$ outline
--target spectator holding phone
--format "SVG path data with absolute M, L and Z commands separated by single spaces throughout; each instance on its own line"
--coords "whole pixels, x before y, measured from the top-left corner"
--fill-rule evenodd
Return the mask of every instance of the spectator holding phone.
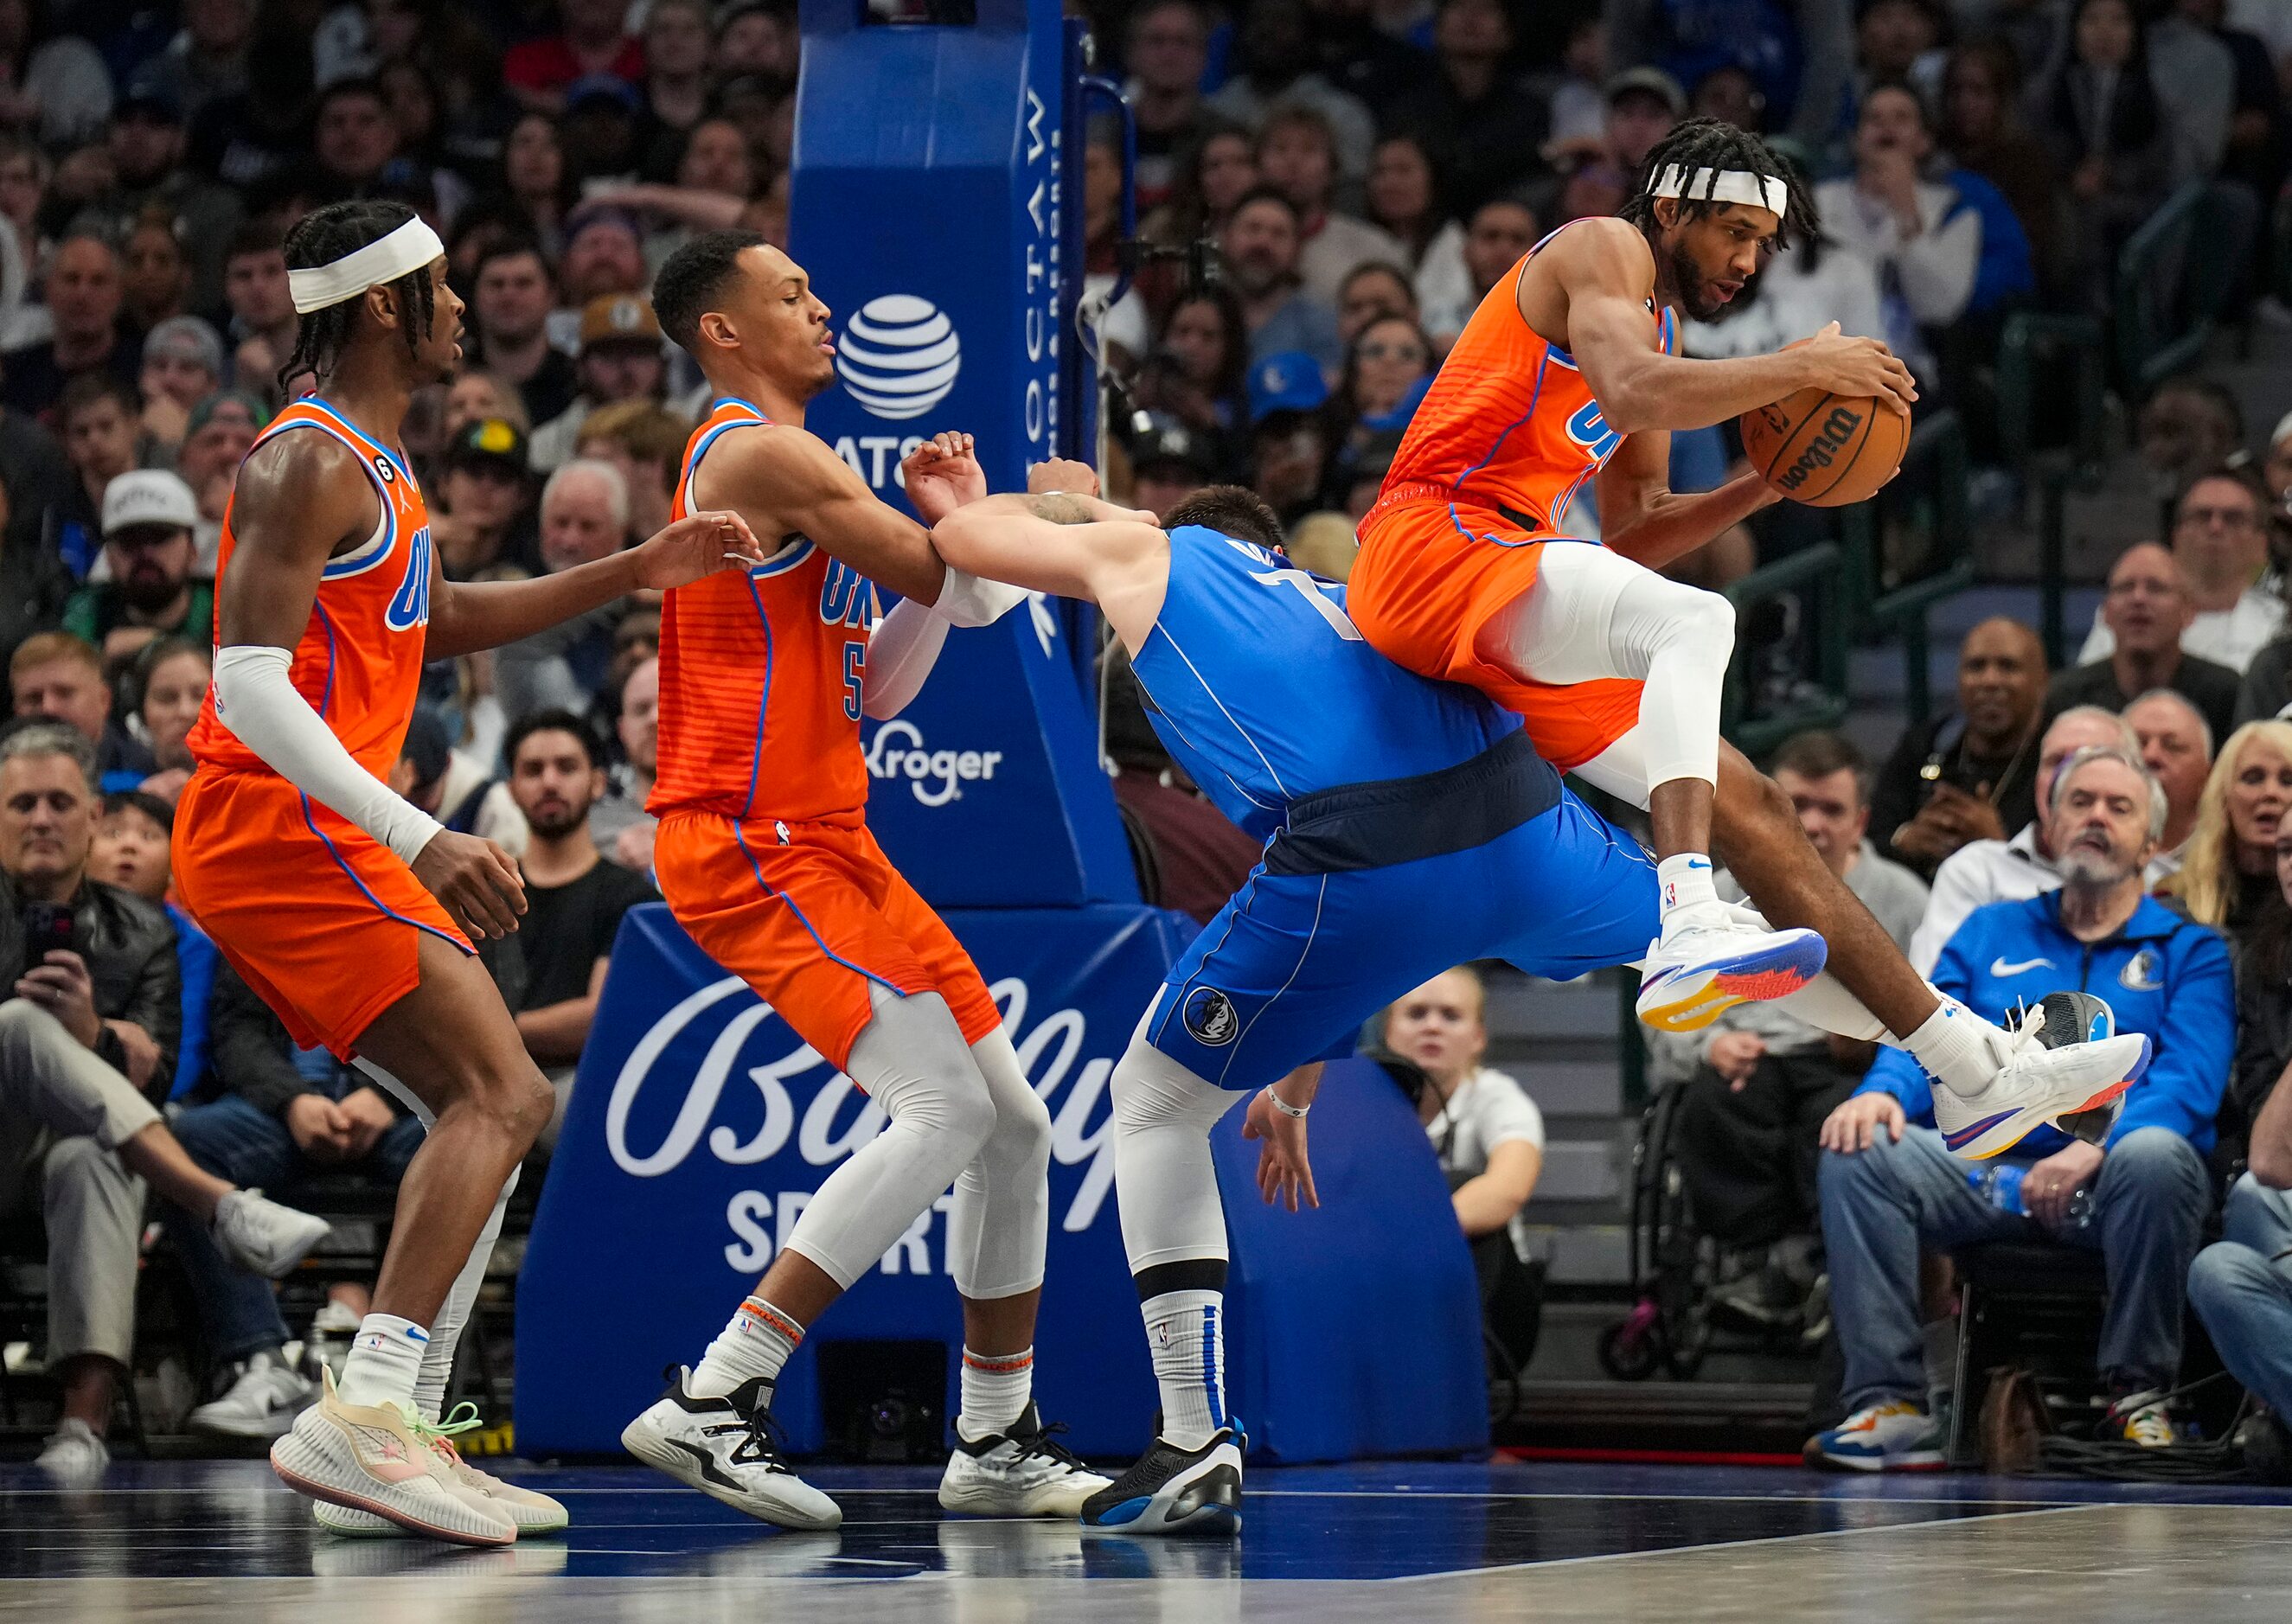
M 238 1267 L 274 1276 L 288 1270 L 328 1229 L 325 1221 L 278 1205 L 198 1169 L 162 1120 L 157 1106 L 170 1088 L 182 1017 L 174 932 L 162 909 L 140 896 L 87 877 L 98 806 L 93 752 L 82 735 L 62 723 L 32 722 L 0 736 L 0 971 L 11 993 L 0 1005 L 0 1210 L 13 1210 L 37 1191 L 49 1241 L 49 1367 L 62 1389 L 62 1419 L 38 1461 L 51 1475 L 72 1483 L 93 1481 L 109 1463 L 103 1436 L 117 1383 L 132 1353 L 137 1247 L 142 1226 L 145 1183 L 185 1210 Z

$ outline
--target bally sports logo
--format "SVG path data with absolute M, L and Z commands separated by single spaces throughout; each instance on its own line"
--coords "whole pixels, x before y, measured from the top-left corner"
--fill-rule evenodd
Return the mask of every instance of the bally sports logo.
M 1816 471 L 1830 467 L 1840 452 L 1850 445 L 1863 423 L 1866 414 L 1847 404 L 1836 404 L 1816 435 L 1809 440 L 1789 467 L 1770 475 L 1774 484 L 1786 493 L 1796 492 Z M 1788 433 L 1788 422 L 1776 422 L 1780 414 L 1776 407 L 1763 408 L 1770 425 L 1780 432 Z
M 750 1166 L 775 1159 L 792 1147 L 807 1169 L 829 1170 L 869 1142 L 886 1126 L 883 1110 L 784 1026 L 772 1027 L 764 1046 L 755 1036 L 773 1013 L 738 978 L 728 977 L 698 989 L 661 1015 L 632 1050 L 613 1082 L 604 1128 L 609 1153 L 622 1173 L 652 1179 L 676 1172 L 697 1150 L 730 1167 Z M 1006 977 L 989 988 L 1013 1040 L 1018 1064 L 1052 1113 L 1051 1154 L 1059 1164 L 1085 1170 L 1061 1221 L 1069 1234 L 1087 1229 L 1097 1220 L 1112 1190 L 1114 1169 L 1109 1078 L 1130 1029 L 1126 1021 L 1093 1041 L 1085 1016 L 1072 1008 L 1055 1009 L 1029 1025 L 1029 993 L 1024 979 Z M 751 1274 L 767 1265 L 810 1198 L 809 1189 L 737 1192 L 727 1207 L 727 1266 Z M 650 1149 L 631 1142 L 632 1117 L 648 1084 L 683 1091 L 665 1134 Z M 927 1211 L 884 1262 L 884 1273 L 932 1273 L 924 1242 L 932 1217 Z M 716 1119 L 721 1102 L 749 1089 L 760 1101 L 761 1120 L 747 1138 Z M 715 1031 L 696 1071 L 660 1066 L 663 1056 L 686 1030 Z M 754 1105 L 738 1114 L 755 1121 Z
M 897 422 L 918 417 L 940 404 L 953 389 L 962 366 L 960 339 L 949 318 L 928 300 L 912 294 L 888 294 L 871 300 L 849 319 L 837 348 L 835 367 L 851 396 L 875 416 Z

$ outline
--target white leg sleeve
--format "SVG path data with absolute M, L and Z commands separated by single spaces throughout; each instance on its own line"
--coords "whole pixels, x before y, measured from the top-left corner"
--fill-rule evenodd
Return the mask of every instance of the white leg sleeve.
M 853 1045 L 848 1072 L 890 1118 L 887 1128 L 845 1162 L 821 1186 L 801 1215 L 787 1243 L 846 1290 L 883 1256 L 979 1154 L 996 1128 L 996 1105 L 950 1011 L 937 993 L 902 998 L 875 988 L 875 1015 Z
M 1246 1096 L 1217 1089 L 1148 1044 L 1136 1035 L 1110 1080 L 1116 1135 L 1116 1178 L 1121 1226 L 1128 1264 L 1134 1274 L 1158 1265 L 1199 1259 L 1227 1259 L 1227 1238 L 1208 1137 L 1211 1128 Z
M 958 1291 L 968 1299 L 990 1299 L 1014 1296 L 1039 1287 L 1044 1278 L 1048 1214 L 1047 1171 L 1051 1135 L 1051 1115 L 1021 1070 L 1006 1031 L 1001 1027 L 970 1047 L 995 1108 L 995 1127 L 979 1154 L 958 1176 L 948 1218 L 948 1267 Z
M 1535 585 L 1490 623 L 1487 655 L 1529 680 L 1562 686 L 1602 679 L 1632 678 L 1646 682 L 1637 732 L 1649 788 L 1679 778 L 1698 778 L 1715 785 L 1720 713 L 1724 676 L 1734 646 L 1734 608 L 1724 598 L 1667 580 L 1602 546 L 1557 543 L 1544 548 Z
M 484 1282 L 493 1249 L 502 1228 L 506 1203 L 516 1186 L 521 1170 L 512 1170 L 464 1265 L 430 1328 L 430 1339 L 424 1349 L 415 1388 L 415 1403 L 423 1414 L 434 1423 L 440 1418 L 461 1335 L 467 1324 Z

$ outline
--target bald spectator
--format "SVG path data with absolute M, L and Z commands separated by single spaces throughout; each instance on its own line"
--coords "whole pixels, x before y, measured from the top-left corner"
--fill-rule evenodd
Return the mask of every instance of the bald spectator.
M 2122 712 L 2136 736 L 2143 763 L 2167 793 L 2167 816 L 2158 855 L 2150 864 L 2148 878 L 2151 886 L 2179 872 L 2212 765 L 2216 736 L 2206 717 L 2183 694 L 2161 688 L 2143 695 Z
M 501 649 L 496 656 L 496 689 L 504 714 L 512 721 L 545 708 L 585 713 L 602 687 L 611 655 L 613 632 L 629 606 L 617 600 Z M 554 574 L 608 557 L 627 544 L 629 509 L 628 486 L 617 468 L 607 462 L 577 459 L 562 465 L 545 484 L 541 502 L 540 556 L 545 571 Z
M 2046 835 L 2054 777 L 2062 763 L 2080 750 L 2107 747 L 2132 754 L 2139 748 L 2135 731 L 2121 716 L 2093 706 L 2078 706 L 2063 712 L 2045 730 L 2038 754 L 2034 816 L 2008 840 L 1985 840 L 1967 843 L 1943 863 L 1935 876 L 1924 916 L 1912 937 L 1909 956 L 1914 968 L 1929 976 L 1951 936 L 1973 911 L 1993 902 L 2026 900 L 2060 887 L 2061 876 Z
M 607 792 L 589 810 L 590 832 L 599 850 L 609 860 L 642 873 L 650 872 L 656 819 L 645 808 L 655 781 L 658 762 L 658 661 L 656 657 L 644 659 L 631 671 L 621 689 L 616 730 L 621 758 L 609 771 Z
M 2061 672 L 2048 687 L 2047 705 L 2054 713 L 2086 703 L 2121 713 L 2135 696 L 2162 688 L 2180 694 L 2197 708 L 2215 737 L 2224 737 L 2232 726 L 2240 678 L 2235 670 L 2183 650 L 2181 639 L 2195 619 L 2196 611 L 2181 564 L 2172 551 L 2157 543 L 2141 543 L 2127 550 L 2110 569 L 2100 617 L 2114 645 L 2106 657 Z
M 52 318 L 52 337 L 43 342 L 8 351 L 0 360 L 0 402 L 28 415 L 45 418 L 54 407 L 69 377 L 99 369 L 133 386 L 138 382 L 140 335 L 130 330 L 123 317 L 124 293 L 121 266 L 116 251 L 100 237 L 84 235 L 69 237 L 55 249 L 44 282 L 45 302 Z
M 94 748 L 102 792 L 136 789 L 157 768 L 149 751 L 112 718 L 113 694 L 106 680 L 102 658 L 92 643 L 69 632 L 55 631 L 35 635 L 19 646 L 9 662 L 12 713 L 17 719 L 43 718 L 68 724 Z
M 1949 856 L 1974 840 L 2002 840 L 2035 817 L 2038 742 L 2046 693 L 2046 662 L 2037 633 L 2011 618 L 1995 617 L 1973 627 L 1960 647 L 1957 708 L 1908 732 L 1879 773 L 1872 800 L 1871 838 L 1882 849 L 1929 881 Z
M 2197 478 L 2177 502 L 2171 548 L 2181 567 L 2193 603 L 2193 619 L 2179 640 L 2183 651 L 2244 672 L 2258 653 L 2282 633 L 2287 615 L 2283 599 L 2262 582 L 2269 563 L 2266 492 L 2256 478 L 2244 470 L 2222 468 Z M 2106 659 L 2114 650 L 2115 638 L 2105 622 L 2106 604 L 2079 656 L 2084 663 Z

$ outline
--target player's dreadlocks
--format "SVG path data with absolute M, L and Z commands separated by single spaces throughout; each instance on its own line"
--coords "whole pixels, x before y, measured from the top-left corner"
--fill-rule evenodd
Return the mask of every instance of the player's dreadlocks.
M 1820 229 L 1818 211 L 1799 168 L 1775 152 L 1760 137 L 1722 120 L 1699 117 L 1682 121 L 1651 149 L 1638 178 L 1634 193 L 1617 213 L 1650 236 L 1658 229 L 1650 189 L 1657 177 L 1670 165 L 1681 165 L 1691 176 L 1698 171 L 1743 171 L 1783 181 L 1788 189 L 1788 206 L 1778 235 L 1785 244 L 1812 242 Z M 1722 205 L 1707 198 L 1687 196 L 1677 199 L 1683 219 L 1707 213 Z
M 399 202 L 353 201 L 326 205 L 309 213 L 290 230 L 284 244 L 284 256 L 289 271 L 319 268 L 383 238 L 414 217 L 415 210 Z M 291 379 L 306 373 L 322 379 L 334 369 L 351 334 L 362 298 L 353 298 L 302 315 L 294 352 L 278 375 L 282 390 L 289 389 Z M 402 331 L 410 350 L 416 350 L 432 326 L 435 299 L 428 267 L 408 272 L 390 285 L 399 295 Z

